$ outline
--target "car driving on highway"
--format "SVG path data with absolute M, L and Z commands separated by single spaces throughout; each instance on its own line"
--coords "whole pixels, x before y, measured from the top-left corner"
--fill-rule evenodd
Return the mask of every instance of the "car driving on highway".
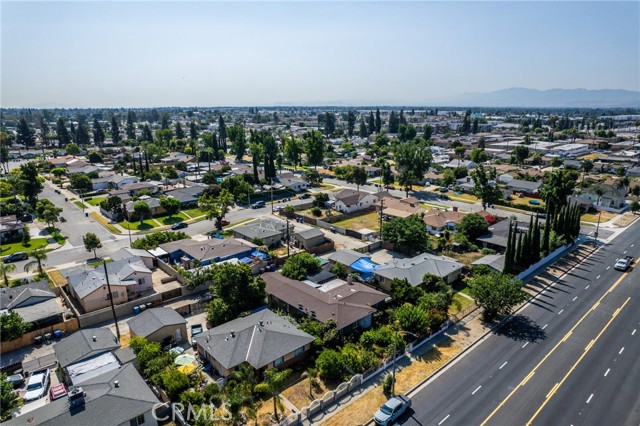
M 625 272 L 630 266 L 633 260 L 633 256 L 626 256 L 626 257 L 618 259 L 614 266 L 614 269 Z

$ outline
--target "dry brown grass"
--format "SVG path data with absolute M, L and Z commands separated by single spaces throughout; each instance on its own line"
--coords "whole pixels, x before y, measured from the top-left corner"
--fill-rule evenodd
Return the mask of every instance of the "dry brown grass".
M 318 398 L 325 394 L 328 391 L 336 387 L 334 386 L 329 386 L 320 379 L 315 379 L 318 383 L 319 388 L 314 388 L 313 391 L 314 398 L 311 398 L 309 394 L 309 378 L 306 378 L 283 391 L 282 394 L 299 409 L 306 407 L 311 403 L 313 399 Z
M 57 270 L 48 270 L 47 273 L 52 282 L 58 287 L 62 287 L 67 285 L 68 283 L 67 279 Z
M 91 212 L 89 215 L 104 227 L 110 232 L 114 234 L 120 234 L 120 230 L 116 227 L 108 222 L 108 220 L 106 219 L 101 215 L 95 212 Z
M 356 230 L 360 230 L 365 228 L 370 229 L 376 231 L 380 229 L 380 218 L 377 212 L 371 212 L 366 214 L 356 214 L 344 220 L 339 221 L 334 223 L 336 226 L 348 229 Z
M 467 267 L 470 268 L 472 263 L 485 256 L 480 252 L 475 252 L 461 253 L 463 254 L 453 252 L 449 253 L 447 252 L 442 254 L 453 258 L 462 263 Z
M 617 215 L 616 213 L 605 211 L 601 211 L 601 216 L 600 212 L 596 213 L 586 213 L 581 216 L 581 221 L 585 222 L 596 223 L 598 222 L 600 216 L 600 223 L 608 222 L 616 217 Z
M 632 223 L 637 217 L 634 213 L 629 212 L 625 212 L 615 223 L 614 221 L 614 226 L 621 227 L 625 227 Z
M 396 393 L 405 393 L 415 386 L 451 359 L 461 351 L 461 348 L 450 339 L 446 340 L 435 346 L 422 357 L 413 360 L 411 364 L 396 373 Z M 319 423 L 326 426 L 335 426 L 363 424 L 372 418 L 373 414 L 388 398 L 382 393 L 382 387 L 378 386 L 349 405 L 325 422 Z

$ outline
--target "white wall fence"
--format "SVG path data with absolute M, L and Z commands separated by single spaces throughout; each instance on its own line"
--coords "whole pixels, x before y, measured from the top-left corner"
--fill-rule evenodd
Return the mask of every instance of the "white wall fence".
M 528 276 L 541 267 L 553 262 L 566 253 L 572 247 L 586 241 L 586 237 L 580 236 L 574 243 L 570 243 L 560 247 L 542 259 L 538 262 L 532 265 L 524 271 L 518 274 L 518 279 L 522 280 Z

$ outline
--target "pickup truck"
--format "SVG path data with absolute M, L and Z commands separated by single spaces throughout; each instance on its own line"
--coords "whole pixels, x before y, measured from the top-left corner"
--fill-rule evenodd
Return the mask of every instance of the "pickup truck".
M 629 268 L 632 263 L 634 258 L 631 256 L 626 256 L 626 257 L 618 259 L 614 266 L 614 269 L 621 271 L 625 271 Z
M 404 395 L 397 395 L 391 398 L 381 406 L 374 416 L 374 421 L 376 425 L 383 426 L 388 426 L 394 423 L 411 405 L 411 400 Z

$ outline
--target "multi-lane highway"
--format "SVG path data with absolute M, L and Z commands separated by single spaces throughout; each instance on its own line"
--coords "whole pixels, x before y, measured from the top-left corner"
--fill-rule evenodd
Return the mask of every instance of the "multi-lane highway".
M 617 258 L 628 255 L 640 257 L 640 223 L 635 223 L 627 231 L 580 262 L 549 289 L 534 299 L 498 332 L 491 334 L 413 395 L 413 412 L 398 423 L 405 425 L 579 425 L 640 425 L 640 306 L 640 267 L 623 273 L 612 268 Z

